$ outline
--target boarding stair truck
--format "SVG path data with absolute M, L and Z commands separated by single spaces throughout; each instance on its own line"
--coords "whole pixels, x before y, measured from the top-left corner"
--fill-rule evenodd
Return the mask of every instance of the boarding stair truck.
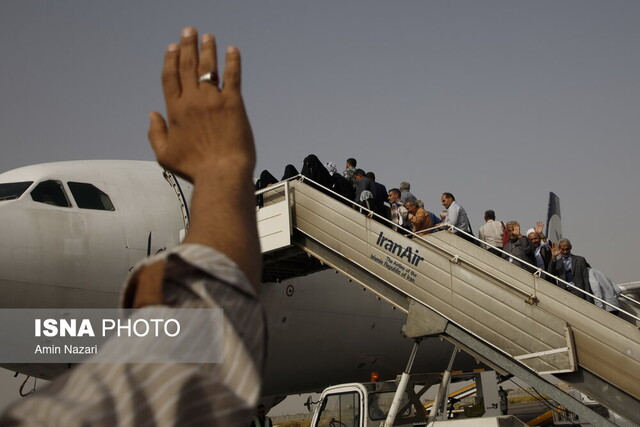
M 441 420 L 431 417 L 420 400 L 421 396 L 429 389 L 431 385 L 439 383 L 443 377 L 439 374 L 409 375 L 404 391 L 398 394 L 403 382 L 402 376 L 393 381 L 358 383 L 349 383 L 327 387 L 322 393 L 311 422 L 311 427 L 372 427 L 395 426 L 440 426 L 444 427 L 485 426 L 527 426 L 514 416 L 496 416 L 480 418 Z
M 632 321 L 626 321 L 613 315 L 547 280 L 554 280 L 566 287 L 574 286 L 540 271 L 529 272 L 456 235 L 465 232 L 452 228 L 423 236 L 396 232 L 393 224 L 371 212 L 355 209 L 352 202 L 301 176 L 259 191 L 265 201 L 257 213 L 263 258 L 263 282 L 275 282 L 329 268 L 348 277 L 354 284 L 369 291 L 407 316 L 402 334 L 408 338 L 418 340 L 434 337 L 448 341 L 502 375 L 513 375 L 577 415 L 581 421 L 598 426 L 614 426 L 612 422 L 557 387 L 556 380 L 569 384 L 636 425 L 640 425 L 640 317 L 624 309 L 620 311 Z

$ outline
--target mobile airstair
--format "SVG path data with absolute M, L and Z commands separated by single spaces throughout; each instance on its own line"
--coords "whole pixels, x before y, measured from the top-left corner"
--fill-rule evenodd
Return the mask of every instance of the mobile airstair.
M 313 271 L 329 267 L 339 271 L 407 314 L 404 333 L 411 338 L 442 336 L 498 371 L 515 375 L 593 425 L 614 425 L 552 384 L 544 374 L 550 374 L 588 395 L 633 422 L 640 425 L 640 331 L 636 325 L 616 317 L 561 288 L 502 259 L 448 231 L 440 231 L 423 237 L 402 235 L 374 215 L 354 208 L 345 200 L 305 178 L 300 177 L 262 190 L 263 202 L 258 211 L 258 226 L 264 258 L 264 280 L 274 281 L 307 274 Z

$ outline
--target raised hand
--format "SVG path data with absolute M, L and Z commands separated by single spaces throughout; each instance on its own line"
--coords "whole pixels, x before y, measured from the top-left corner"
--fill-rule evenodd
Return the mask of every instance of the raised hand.
M 200 176 L 215 170 L 232 167 L 237 171 L 246 172 L 250 178 L 255 164 L 255 148 L 251 129 L 240 92 L 241 80 L 241 63 L 239 49 L 232 47 L 227 48 L 222 90 L 218 88 L 216 82 L 199 82 L 199 76 L 211 72 L 217 77 L 216 40 L 211 34 L 203 35 L 200 51 L 198 51 L 198 38 L 196 28 L 188 27 L 182 30 L 180 44 L 170 44 L 165 54 L 162 75 L 163 89 L 166 103 L 167 121 L 157 112 L 151 112 L 150 117 L 149 138 L 159 163 L 165 168 L 193 182 Z
M 520 230 L 520 226 L 518 225 L 514 225 L 513 228 L 513 234 L 519 238 L 520 236 L 521 238 Z
M 552 259 L 556 259 L 561 252 L 557 243 L 553 243 L 553 241 L 550 245 L 552 257 Z

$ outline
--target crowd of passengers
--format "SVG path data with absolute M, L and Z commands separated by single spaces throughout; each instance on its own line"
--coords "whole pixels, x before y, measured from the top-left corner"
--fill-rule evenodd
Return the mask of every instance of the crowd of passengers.
M 618 296 L 621 290 L 608 276 L 590 266 L 583 256 L 572 254 L 572 243 L 567 239 L 562 239 L 555 243 L 550 242 L 543 233 L 543 222 L 538 222 L 523 235 L 517 221 L 504 222 L 497 221 L 494 210 L 486 210 L 484 216 L 484 225 L 480 228 L 477 239 L 473 237 L 473 232 L 465 209 L 457 203 L 453 194 L 446 192 L 441 195 L 441 203 L 444 208 L 438 215 L 424 208 L 424 203 L 411 193 L 409 182 L 402 181 L 398 187 L 387 190 L 385 186 L 377 181 L 374 173 L 358 168 L 356 159 L 350 158 L 346 160 L 345 168 L 340 175 L 334 162 L 323 163 L 314 154 L 305 157 L 300 173 L 292 164 L 287 165 L 280 181 L 265 169 L 256 182 L 256 189 L 260 190 L 300 174 L 308 178 L 321 190 L 328 189 L 332 191 L 327 193 L 344 203 L 358 208 L 362 207 L 376 214 L 373 218 L 390 225 L 396 231 L 406 234 L 412 233 L 421 236 L 455 226 L 454 233 L 472 243 L 477 244 L 495 255 L 563 288 L 581 298 L 593 303 L 615 315 L 619 315 Z M 549 275 L 559 277 L 562 281 L 553 280 Z M 262 198 L 258 196 L 257 204 L 262 205 Z M 602 304 L 601 299 L 610 304 Z M 593 294 L 597 299 L 592 298 L 589 293 Z

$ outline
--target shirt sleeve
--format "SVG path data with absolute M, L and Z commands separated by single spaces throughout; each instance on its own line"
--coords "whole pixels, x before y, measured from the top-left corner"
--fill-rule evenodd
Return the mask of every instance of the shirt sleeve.
M 27 425 L 104 426 L 149 424 L 158 426 L 195 425 L 227 426 L 246 425 L 259 398 L 266 343 L 266 325 L 263 310 L 256 294 L 243 272 L 225 255 L 211 248 L 199 245 L 180 245 L 172 250 L 142 261 L 131 274 L 123 293 L 123 306 L 129 306 L 137 272 L 146 265 L 164 260 L 163 296 L 170 306 L 177 308 L 222 308 L 224 316 L 224 357 L 222 363 L 210 364 L 84 364 L 78 365 L 34 395 L 10 407 L 0 419 L 0 425 Z M 138 347 L 133 352 L 146 350 Z
M 447 210 L 446 224 L 453 225 L 455 226 L 458 223 L 459 207 L 456 203 L 452 203 Z

